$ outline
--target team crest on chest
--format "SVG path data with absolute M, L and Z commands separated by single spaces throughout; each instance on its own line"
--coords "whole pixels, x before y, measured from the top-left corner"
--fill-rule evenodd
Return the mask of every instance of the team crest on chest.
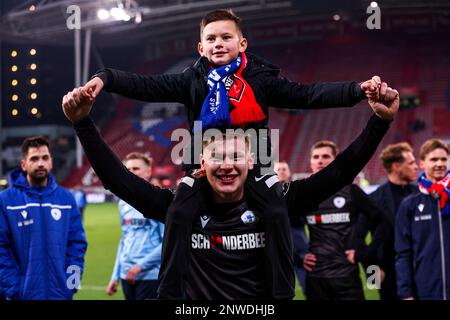
M 24 219 L 26 219 L 28 214 L 29 213 L 25 210 L 21 211 L 21 214 Z
M 241 220 L 242 220 L 244 224 L 249 225 L 256 223 L 258 221 L 258 217 L 252 212 L 254 211 L 248 210 L 241 215 Z
M 333 199 L 333 203 L 335 207 L 340 209 L 340 208 L 344 207 L 344 206 L 346 203 L 346 199 L 343 197 L 338 196 L 340 197 L 336 197 Z
M 54 208 L 52 209 L 51 210 L 51 214 L 54 220 L 56 221 L 60 220 L 61 216 L 62 216 L 61 211 L 60 209 Z

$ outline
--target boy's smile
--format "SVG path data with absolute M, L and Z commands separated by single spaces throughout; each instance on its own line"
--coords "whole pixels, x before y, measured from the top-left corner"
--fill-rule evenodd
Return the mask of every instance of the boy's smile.
M 198 50 L 200 55 L 206 57 L 211 64 L 215 67 L 222 66 L 230 63 L 238 57 L 240 53 L 245 51 L 247 47 L 247 40 L 243 38 L 241 33 L 238 29 L 235 22 L 230 20 L 222 20 L 208 23 L 204 28 L 201 35 L 201 41 L 198 45 Z

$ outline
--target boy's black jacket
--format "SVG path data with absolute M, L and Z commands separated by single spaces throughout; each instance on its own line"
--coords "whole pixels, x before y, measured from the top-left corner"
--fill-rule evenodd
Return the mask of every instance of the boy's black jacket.
M 327 108 L 350 107 L 361 101 L 365 96 L 357 82 L 344 82 L 300 84 L 279 76 L 280 72 L 279 68 L 261 58 L 247 52 L 248 64 L 242 74 L 252 88 L 256 99 L 267 117 L 269 107 L 288 109 L 312 109 Z M 194 65 L 177 74 L 147 75 L 141 75 L 109 68 L 100 70 L 96 75 L 105 83 L 104 91 L 111 92 L 130 98 L 150 102 L 178 102 L 185 105 L 187 109 L 189 123 L 192 130 L 194 120 L 198 119 L 204 101 L 209 92 L 207 85 L 207 78 L 210 67 L 208 61 L 205 57 L 201 57 Z M 260 123 L 249 123 L 246 128 L 267 128 L 268 117 Z

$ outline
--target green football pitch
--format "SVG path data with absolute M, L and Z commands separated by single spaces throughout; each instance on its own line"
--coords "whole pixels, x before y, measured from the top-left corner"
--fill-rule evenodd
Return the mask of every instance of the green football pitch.
M 85 259 L 85 268 L 81 288 L 75 296 L 76 300 L 107 300 L 116 299 L 120 300 L 124 299 L 120 286 L 117 293 L 113 296 L 106 295 L 105 291 L 110 279 L 116 255 L 118 243 L 121 236 L 118 211 L 116 203 L 106 203 L 104 204 L 91 204 L 86 208 L 84 224 L 88 243 L 88 247 Z M 378 294 L 376 290 L 370 290 L 365 287 L 365 293 L 366 299 L 378 299 Z M 304 296 L 297 283 L 296 288 L 296 295 L 295 299 L 303 300 Z M 365 280 L 364 273 L 361 271 L 361 278 Z

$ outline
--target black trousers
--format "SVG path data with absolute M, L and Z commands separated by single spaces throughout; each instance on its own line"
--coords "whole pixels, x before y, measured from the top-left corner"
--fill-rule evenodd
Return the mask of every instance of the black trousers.
M 306 279 L 307 287 L 307 300 L 311 300 L 315 301 L 322 300 L 364 300 L 365 298 L 361 280 L 359 275 L 335 278 L 326 278 L 314 277 L 307 275 Z
M 381 287 L 379 291 L 380 299 L 380 300 L 389 301 L 398 301 L 399 299 L 397 293 L 396 277 L 395 270 L 390 268 L 385 270 L 385 278 L 383 282 L 381 283 Z
M 126 300 L 148 300 L 157 298 L 157 292 L 158 284 L 157 280 L 139 280 L 132 284 L 129 283 L 123 279 L 121 279 L 122 288 Z

